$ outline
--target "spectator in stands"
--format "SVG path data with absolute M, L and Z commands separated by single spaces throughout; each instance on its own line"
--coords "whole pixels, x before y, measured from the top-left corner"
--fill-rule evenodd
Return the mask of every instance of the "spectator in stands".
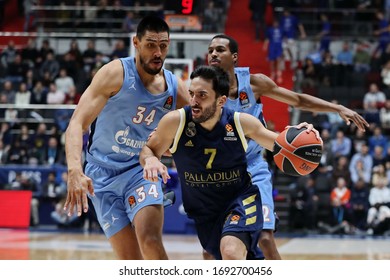
M 70 120 L 73 113 L 73 110 L 71 109 L 67 109 L 63 108 L 65 109 L 56 109 L 55 112 L 54 117 L 56 125 L 61 132 L 63 133 L 65 132 Z
M 43 40 L 41 44 L 41 48 L 39 50 L 38 66 L 37 64 L 36 67 L 41 67 L 41 65 L 46 58 L 48 53 L 52 53 L 53 55 L 53 57 L 55 53 L 53 48 L 50 45 L 50 41 L 46 39 L 44 40 Z
M 99 0 L 97 4 L 98 8 L 97 9 L 97 19 L 98 17 L 100 21 L 97 23 L 97 27 L 101 30 L 110 30 L 112 27 L 111 16 L 111 12 L 108 8 L 108 1 L 106 0 Z
M 381 73 L 381 75 L 383 84 L 387 86 L 388 90 L 390 87 L 390 59 L 389 62 L 388 60 L 382 68 Z
M 48 141 L 48 145 L 47 147 L 45 159 L 45 163 L 50 165 L 57 164 L 64 164 L 64 152 L 61 148 L 58 142 L 56 137 L 51 136 Z
M 366 108 L 364 110 L 363 116 L 370 125 L 372 127 L 379 126 L 380 124 L 380 117 L 379 110 L 375 102 L 369 102 L 366 104 Z
M 69 93 L 70 89 L 73 87 L 75 87 L 75 84 L 73 78 L 69 76 L 66 69 L 65 68 L 61 68 L 59 72 L 59 76 L 54 81 L 56 86 L 58 90 L 66 94 Z
M 8 108 L 6 108 L 4 114 L 4 118 L 6 122 L 10 123 L 11 126 L 15 126 L 13 125 L 18 122 L 18 110 L 12 107 Z
M 70 55 L 69 57 L 70 61 L 74 61 L 78 70 L 83 68 L 83 60 L 82 53 L 79 47 L 78 41 L 75 39 L 73 39 L 70 43 L 70 45 L 69 50 L 65 53 Z M 72 72 L 67 72 L 70 73 Z
M 382 128 L 380 127 L 375 127 L 373 131 L 373 135 L 369 137 L 368 141 L 369 147 L 369 152 L 373 157 L 374 155 L 374 150 L 375 146 L 379 146 L 382 147 L 383 151 L 383 156 L 387 155 L 386 154 L 388 139 L 389 138 L 382 134 Z
M 112 4 L 113 8 L 111 12 L 111 19 L 115 19 L 116 21 L 117 22 L 113 22 L 112 27 L 117 30 L 119 31 L 122 27 L 122 22 L 118 20 L 125 18 L 124 17 L 126 16 L 126 11 L 123 10 L 121 1 L 119 0 L 114 0 Z
M 30 102 L 30 104 L 47 104 L 47 89 L 43 86 L 42 82 L 38 80 L 35 84 L 35 85 L 32 91 Z
M 64 104 L 65 98 L 65 93 L 57 89 L 56 85 L 53 83 L 51 83 L 47 95 L 47 104 Z
M 388 99 L 380 110 L 380 126 L 388 132 L 390 131 L 390 99 Z M 387 135 L 389 135 L 388 133 Z
M 134 12 L 132 11 L 127 11 L 125 18 L 123 19 L 122 26 L 122 31 L 128 33 L 135 32 L 136 29 L 135 28 L 136 24 L 134 18 Z
M 30 105 L 31 93 L 27 88 L 27 87 L 26 83 L 22 82 L 19 86 L 19 90 L 16 92 L 15 97 L 15 105 Z
M 320 71 L 319 75 L 320 79 L 322 85 L 329 87 L 337 85 L 336 84 L 336 80 L 337 76 L 336 72 L 336 66 L 333 62 L 333 58 L 331 53 L 326 51 L 323 55 L 324 58 L 320 64 Z
M 368 202 L 369 193 L 368 184 L 364 180 L 360 179 L 352 186 L 351 193 L 350 206 L 350 210 L 349 214 L 351 222 L 355 227 L 361 230 L 365 230 L 367 225 L 366 223 L 367 219 L 367 215 L 369 206 L 369 200 Z
M 343 177 L 339 177 L 337 180 L 337 184 L 336 185 L 331 192 L 330 196 L 333 216 L 334 223 L 337 224 L 341 224 L 345 219 L 345 213 L 348 211 L 351 193 L 350 189 L 347 187 L 345 179 Z
M 6 163 L 7 161 L 8 153 L 10 146 L 5 146 L 3 141 L 0 137 L 0 165 L 2 165 Z
M 27 89 L 31 92 L 36 82 L 36 77 L 35 77 L 33 69 L 29 69 L 26 73 L 26 74 L 23 81 L 25 82 Z
M 61 196 L 59 196 L 60 187 L 57 182 L 56 177 L 56 172 L 53 171 L 48 174 L 47 181 L 43 184 L 42 189 L 42 197 L 46 200 L 50 201 L 54 204 L 58 202 L 61 198 Z
M 344 42 L 342 48 L 338 53 L 336 57 L 337 66 L 338 74 L 337 73 L 338 81 L 337 85 L 346 85 L 347 77 L 347 76 L 353 69 L 353 54 L 350 48 L 349 42 Z
M 388 187 L 389 183 L 385 174 L 383 165 L 380 165 L 376 167 L 375 166 L 372 181 L 373 186 L 370 191 L 369 198 L 370 207 L 368 211 L 367 221 L 368 227 L 368 233 L 373 234 L 382 234 L 387 228 L 388 224 L 388 220 L 390 217 L 390 210 L 389 206 L 390 200 L 390 190 Z
M 331 139 L 330 134 L 328 129 L 322 129 L 321 132 L 321 137 L 323 141 L 323 144 L 322 155 L 320 163 L 325 166 L 329 169 L 332 169 L 333 167 L 334 159 L 332 149 Z
M 11 132 L 10 124 L 7 122 L 2 122 L 0 125 L 0 138 L 4 144 L 4 146 L 7 151 L 10 149 L 12 142 L 13 138 Z
M 8 64 L 7 75 L 7 79 L 11 80 L 10 81 L 19 83 L 22 81 L 26 74 L 29 68 L 27 64 L 22 61 L 22 58 L 20 54 L 16 54 L 15 57 L 14 61 Z
M 3 84 L 3 89 L 1 92 L 1 94 L 6 96 L 7 100 L 7 103 L 12 104 L 16 103 L 15 102 L 15 97 L 16 93 L 14 89 L 13 88 L 12 82 L 8 80 L 5 80 Z
M 45 123 L 40 123 L 37 127 L 32 140 L 32 146 L 30 154 L 30 159 L 33 158 L 36 163 L 41 165 L 45 163 L 44 161 L 45 159 L 45 154 L 48 143 L 47 126 Z
M 380 109 L 384 104 L 386 100 L 386 98 L 385 94 L 381 91 L 379 89 L 377 84 L 375 83 L 371 83 L 369 87 L 369 91 L 364 95 L 363 104 L 363 108 L 366 109 L 368 108 L 368 104 L 370 103 L 374 103 L 377 108 Z
M 335 138 L 337 134 L 337 130 L 338 131 L 344 127 L 344 125 L 345 125 L 343 120 L 338 113 L 332 112 L 326 112 L 325 115 L 326 113 L 329 122 L 331 138 Z M 338 100 L 336 99 L 332 99 L 330 102 L 334 104 L 339 104 Z
M 277 20 L 274 20 L 272 27 L 267 28 L 267 35 L 263 45 L 263 49 L 264 51 L 268 49 L 268 55 L 267 57 L 270 63 L 271 74 L 270 76 L 274 81 L 275 77 L 277 83 L 283 83 L 282 74 L 283 50 L 282 46 L 282 42 L 283 38 L 282 35 L 282 31 Z
M 374 151 L 372 156 L 373 160 L 373 166 L 376 166 L 381 164 L 385 164 L 386 160 L 386 149 L 379 145 L 377 145 L 374 147 Z
M 97 10 L 93 9 L 91 6 L 91 1 L 87 0 L 84 0 L 84 19 L 85 27 L 88 28 L 95 28 L 96 26 Z
M 28 152 L 26 148 L 21 146 L 20 141 L 20 140 L 16 138 L 12 143 L 11 146 L 8 156 L 7 163 L 10 164 L 27 164 L 28 162 Z
M 84 51 L 82 55 L 83 59 L 84 67 L 84 71 L 87 73 L 91 71 L 95 66 L 95 60 L 97 55 L 97 51 L 95 47 L 95 42 L 92 40 L 88 40 L 87 44 L 87 48 Z
M 29 38 L 27 44 L 22 48 L 21 52 L 22 60 L 29 65 L 30 68 L 38 67 L 40 66 L 39 57 L 39 52 L 36 46 L 36 42 L 35 39 L 31 38 Z
M 43 78 L 45 77 L 45 73 L 49 73 L 49 75 L 50 81 L 54 81 L 54 80 L 57 76 L 59 72 L 60 67 L 59 62 L 55 59 L 54 54 L 54 52 L 49 51 L 46 56 L 46 58 L 43 62 L 39 70 L 39 73 L 42 79 Z
M 306 58 L 304 64 L 302 68 L 303 75 L 302 86 L 302 91 L 307 92 L 308 90 L 306 89 L 315 88 L 317 85 L 317 78 L 319 75 L 318 70 L 316 66 L 310 58 Z
M 78 28 L 83 28 L 83 22 L 82 22 L 84 15 L 84 11 L 83 4 L 81 0 L 76 0 L 74 3 L 75 8 L 71 12 L 71 17 L 73 20 L 73 28 L 77 29 Z
M 345 157 L 349 158 L 351 151 L 352 146 L 351 139 L 345 135 L 344 131 L 340 129 L 341 130 L 338 130 L 336 134 L 336 138 L 332 140 L 332 151 L 336 159 L 341 156 L 345 156 Z
M 9 64 L 14 62 L 16 56 L 18 52 L 15 46 L 15 44 L 13 40 L 9 40 L 7 46 L 3 49 L 1 53 L 0 58 L 1 63 L 5 69 L 7 69 Z
M 292 65 L 295 69 L 298 54 L 297 53 L 296 39 L 298 38 L 297 34 L 299 30 L 300 39 L 306 38 L 306 34 L 305 29 L 303 25 L 300 21 L 298 17 L 292 14 L 288 8 L 285 8 L 282 15 L 280 19 L 280 25 L 283 31 L 283 36 L 285 40 L 285 49 L 287 52 Z
M 355 184 L 360 180 L 361 180 L 367 184 L 371 182 L 371 176 L 373 164 L 373 159 L 371 155 L 369 153 L 369 148 L 367 144 L 362 144 L 360 152 L 355 153 L 352 157 L 349 165 L 349 169 L 351 176 L 352 183 Z
M 61 58 L 59 60 L 60 69 L 66 69 L 67 75 L 71 77 L 73 79 L 74 83 L 77 83 L 80 79 L 79 77 L 83 75 L 80 75 L 79 70 L 81 69 L 77 62 L 74 60 L 72 55 L 68 52 L 61 56 Z
M 329 52 L 329 49 L 331 41 L 330 32 L 331 34 L 331 25 L 329 21 L 328 16 L 325 14 L 321 14 L 320 17 L 320 19 L 322 23 L 322 27 L 320 33 L 317 34 L 317 37 L 320 41 L 319 50 L 321 53 L 328 52 Z
M 210 33 L 214 32 L 218 32 L 218 23 L 220 22 L 222 10 L 217 7 L 215 7 L 215 3 L 212 0 L 207 3 L 207 7 L 205 9 L 203 13 L 202 30 L 204 32 L 210 32 Z M 267 2 L 265 1 L 260 1 L 263 2 Z
M 333 186 L 337 185 L 337 182 L 338 178 L 343 177 L 346 182 L 346 183 L 349 187 L 351 184 L 351 175 L 349 169 L 349 161 L 348 157 L 344 156 L 339 156 L 341 157 L 337 158 L 332 170 L 332 184 Z
M 376 14 L 377 22 L 377 26 L 378 24 L 377 30 L 374 31 L 374 35 L 379 36 L 378 43 L 378 45 L 376 49 L 373 54 L 374 57 L 379 57 L 380 55 L 381 54 L 385 52 L 388 45 L 390 41 L 389 22 L 385 19 L 383 12 L 379 11 Z
M 125 45 L 124 41 L 120 39 L 116 41 L 114 49 L 112 53 L 111 52 L 111 57 L 112 61 L 114 59 L 126 57 L 129 55 L 128 50 Z
M 79 100 L 81 96 L 81 94 L 77 92 L 77 90 L 75 86 L 74 86 L 70 88 L 69 91 L 66 95 L 65 99 L 64 104 L 78 104 Z
M 369 47 L 366 43 L 362 42 L 359 42 L 356 49 L 353 59 L 354 71 L 360 73 L 366 73 L 370 71 L 371 56 L 370 55 L 368 51 L 368 47 Z

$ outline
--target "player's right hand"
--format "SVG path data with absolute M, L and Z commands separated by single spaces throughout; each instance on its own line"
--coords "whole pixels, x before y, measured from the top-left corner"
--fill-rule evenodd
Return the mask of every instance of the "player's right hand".
M 160 161 L 157 157 L 153 156 L 145 159 L 145 163 L 143 173 L 143 178 L 152 182 L 158 182 L 158 174 L 161 174 L 162 179 L 165 184 L 167 183 L 168 179 L 170 179 L 169 173 L 168 172 L 168 168 L 162 163 Z
M 87 177 L 82 171 L 78 170 L 76 171 L 69 171 L 68 173 L 67 196 L 66 201 L 64 205 L 64 211 L 68 211 L 68 216 L 72 216 L 76 208 L 77 216 L 81 216 L 82 212 L 86 213 L 88 210 L 88 202 L 87 193 L 94 197 L 94 190 L 91 178 Z

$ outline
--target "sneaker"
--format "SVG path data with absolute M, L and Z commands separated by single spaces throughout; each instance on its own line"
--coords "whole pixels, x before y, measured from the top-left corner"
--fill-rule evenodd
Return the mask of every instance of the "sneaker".
M 164 208 L 167 207 L 172 206 L 175 202 L 175 192 L 172 190 L 164 194 L 163 200 L 163 204 Z

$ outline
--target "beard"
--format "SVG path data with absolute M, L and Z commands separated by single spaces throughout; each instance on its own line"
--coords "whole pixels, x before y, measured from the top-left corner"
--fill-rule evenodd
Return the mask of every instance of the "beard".
M 161 67 L 160 67 L 157 69 L 150 68 L 143 58 L 141 56 L 140 58 L 140 63 L 142 67 L 145 72 L 151 75 L 155 75 L 159 73 L 161 71 L 163 64 L 163 63 L 162 59 L 153 59 L 150 61 L 157 60 L 161 61 Z
M 215 103 L 206 108 L 202 109 L 202 112 L 200 116 L 196 118 L 193 116 L 192 115 L 192 120 L 196 123 L 201 123 L 205 122 L 214 116 L 217 108 L 217 101 L 215 101 Z M 198 108 L 200 107 L 193 106 L 193 108 Z

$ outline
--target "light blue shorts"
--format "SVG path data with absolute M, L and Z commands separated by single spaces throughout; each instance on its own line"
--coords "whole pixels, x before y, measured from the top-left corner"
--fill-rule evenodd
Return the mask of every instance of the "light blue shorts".
M 275 225 L 276 221 L 274 209 L 273 191 L 272 180 L 272 175 L 269 169 L 268 163 L 264 160 L 258 157 L 254 160 L 248 161 L 248 170 L 252 176 L 252 180 L 253 184 L 258 186 L 260 191 L 262 203 L 263 215 L 263 229 L 275 230 Z
M 157 183 L 148 181 L 143 178 L 143 171 L 142 167 L 138 165 L 124 170 L 102 167 L 92 163 L 87 163 L 85 169 L 85 174 L 92 179 L 95 193 L 95 197 L 90 197 L 95 209 L 98 220 L 107 238 L 109 238 L 128 225 L 133 221 L 134 217 L 139 210 L 146 206 L 159 204 L 163 204 L 163 192 L 161 186 L 161 180 Z

